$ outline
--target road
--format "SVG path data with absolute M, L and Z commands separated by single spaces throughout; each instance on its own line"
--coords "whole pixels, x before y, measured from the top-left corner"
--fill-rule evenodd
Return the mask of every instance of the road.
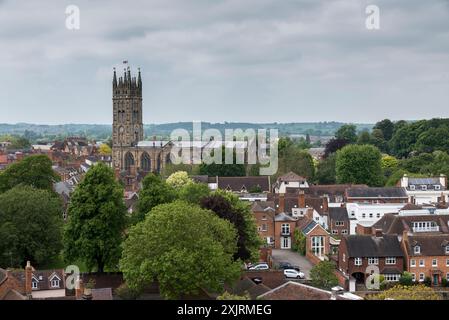
M 311 270 L 313 266 L 305 257 L 300 255 L 300 254 L 290 250 L 286 250 L 274 249 L 272 250 L 272 254 L 273 260 L 275 265 L 280 262 L 290 262 L 292 265 L 299 266 L 302 272 L 304 272 L 305 276 L 306 279 L 310 279 L 310 270 Z

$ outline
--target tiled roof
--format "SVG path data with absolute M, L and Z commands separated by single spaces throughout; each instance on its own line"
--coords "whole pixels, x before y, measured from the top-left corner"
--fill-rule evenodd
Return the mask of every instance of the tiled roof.
M 350 236 L 345 236 L 343 241 L 346 241 L 348 254 L 349 257 L 402 257 L 403 253 L 399 242 L 397 236 L 393 235 L 383 235 L 383 237 L 377 237 L 369 235 L 348 235 Z
M 312 185 L 308 187 L 310 188 L 305 189 L 306 194 L 308 194 L 316 196 L 329 196 L 331 202 L 334 202 L 336 196 L 340 196 L 343 197 L 347 188 L 355 187 L 360 188 L 368 188 L 368 186 L 366 185 L 341 184 L 336 184 L 338 185 Z
M 329 216 L 331 220 L 336 221 L 344 221 L 349 220 L 346 207 L 329 207 Z
M 449 255 L 445 254 L 446 246 L 449 246 L 449 234 L 442 234 L 436 235 L 427 235 L 409 236 L 406 245 L 409 255 L 414 256 L 448 256 L 449 259 Z M 420 246 L 420 254 L 415 254 L 413 248 L 416 244 Z
M 390 213 L 385 215 L 371 227 L 380 230 L 385 234 L 390 234 L 401 235 L 405 231 L 412 231 L 413 222 L 429 222 L 433 221 L 437 225 L 439 226 L 439 232 L 445 233 L 449 233 L 449 229 L 448 225 L 449 221 L 449 215 L 419 215 L 407 216 L 409 215 L 402 216 L 395 214 Z
M 34 278 L 38 280 L 38 290 L 56 290 L 65 288 L 65 274 L 63 269 L 57 269 L 53 270 L 34 270 L 32 273 Z M 13 277 L 19 281 L 24 288 L 25 286 L 25 270 L 17 271 L 11 273 Z M 51 280 L 56 276 L 58 279 L 55 278 L 55 280 L 59 280 L 59 287 L 51 287 Z
M 286 214 L 287 213 L 282 212 L 278 214 L 275 217 L 275 221 L 279 222 L 282 221 L 296 221 L 296 219 L 291 216 Z
M 217 177 L 218 187 L 220 189 L 226 190 L 230 190 L 236 192 L 250 192 L 254 188 L 260 188 L 264 192 L 270 192 L 270 176 L 249 176 L 247 177 Z
M 367 188 L 355 187 L 351 187 L 346 190 L 347 197 L 350 198 L 408 198 L 405 189 L 401 187 L 373 187 Z
M 274 210 L 275 206 L 274 202 L 272 201 L 254 201 L 251 208 L 252 212 L 262 212 L 266 210 L 270 210 L 270 209 Z
M 331 300 L 332 296 L 331 292 L 303 284 L 291 281 L 290 281 L 258 297 L 258 299 L 267 300 Z M 337 300 L 346 300 L 345 298 L 338 294 L 336 297 Z
M 282 182 L 291 182 L 302 181 L 306 181 L 306 178 L 300 176 L 293 172 L 290 172 L 286 174 L 279 177 L 278 177 L 277 181 Z

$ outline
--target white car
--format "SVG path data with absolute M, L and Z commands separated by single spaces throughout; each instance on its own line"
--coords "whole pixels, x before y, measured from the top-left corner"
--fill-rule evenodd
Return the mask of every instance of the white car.
M 304 279 L 305 277 L 304 273 L 296 270 L 294 269 L 287 269 L 285 270 L 284 271 L 284 276 L 287 278 L 293 278 L 300 279 Z
M 268 264 L 266 263 L 260 263 L 255 265 L 254 265 L 248 268 L 250 269 L 247 270 L 268 270 L 269 268 Z

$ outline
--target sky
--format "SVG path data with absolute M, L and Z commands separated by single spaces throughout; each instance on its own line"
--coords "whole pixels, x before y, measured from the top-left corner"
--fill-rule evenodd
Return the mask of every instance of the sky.
M 305 122 L 332 121 L 372 123 L 385 118 L 410 120 L 437 117 L 449 117 L 449 0 L 230 0 L 38 0 L 0 0 L 0 123 L 28 122 L 45 124 L 86 123 L 108 124 L 112 122 L 112 68 L 123 69 L 122 61 L 128 60 L 133 73 L 141 67 L 143 80 L 144 124 L 185 121 L 236 122 Z M 67 5 L 76 5 L 80 11 L 80 30 L 71 30 L 66 27 Z M 365 27 L 368 15 L 365 10 L 368 5 L 375 5 L 380 9 L 378 30 Z

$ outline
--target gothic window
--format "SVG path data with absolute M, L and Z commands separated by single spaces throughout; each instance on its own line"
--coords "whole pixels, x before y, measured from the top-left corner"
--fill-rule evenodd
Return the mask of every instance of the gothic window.
M 133 155 L 129 152 L 128 151 L 125 155 L 125 170 L 130 170 L 130 167 L 134 165 L 134 159 Z
M 145 172 L 150 172 L 151 170 L 151 159 L 148 153 L 144 152 L 141 157 L 141 169 Z

